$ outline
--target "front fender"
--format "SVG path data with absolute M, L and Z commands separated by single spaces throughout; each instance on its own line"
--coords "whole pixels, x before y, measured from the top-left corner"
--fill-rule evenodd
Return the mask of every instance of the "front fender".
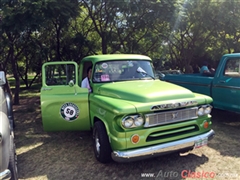
M 137 109 L 136 108 L 131 102 L 132 101 L 126 101 L 121 99 L 109 98 L 111 97 L 97 96 L 95 95 L 90 98 L 90 111 L 91 125 L 93 128 L 95 120 L 100 120 L 104 123 L 107 133 L 109 137 L 110 143 L 113 149 L 116 149 L 113 147 L 118 147 L 118 149 L 125 149 L 126 147 L 126 142 L 125 138 L 126 132 L 120 127 L 119 123 L 119 119 L 122 119 L 124 116 L 137 113 Z
M 127 101 L 125 100 L 108 97 L 103 96 L 99 95 L 91 95 L 89 101 L 90 99 L 90 112 L 91 122 L 91 126 L 93 126 L 94 122 L 93 116 L 94 117 L 99 117 L 99 119 L 108 119 L 107 122 L 111 122 L 115 117 L 119 116 L 123 116 L 127 114 L 130 114 L 137 113 L 137 109 L 136 108 L 131 102 L 132 101 Z

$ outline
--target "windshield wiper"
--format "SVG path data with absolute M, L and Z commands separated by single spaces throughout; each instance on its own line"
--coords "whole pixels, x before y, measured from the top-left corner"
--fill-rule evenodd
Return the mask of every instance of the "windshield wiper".
M 144 70 L 140 67 L 138 67 L 137 72 L 140 73 L 144 74 L 145 75 L 149 75 L 147 76 L 151 77 L 154 81 L 155 79 L 156 78 L 150 75 Z

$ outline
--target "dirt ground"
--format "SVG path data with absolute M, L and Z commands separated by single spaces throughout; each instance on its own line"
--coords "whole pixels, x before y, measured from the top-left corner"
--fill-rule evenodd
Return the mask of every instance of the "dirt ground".
M 231 180 L 240 178 L 240 115 L 218 110 L 214 110 L 212 114 L 213 128 L 216 134 L 215 138 L 209 142 L 208 146 L 195 150 L 184 156 L 180 156 L 176 154 L 167 155 L 152 159 L 130 163 L 120 163 L 112 162 L 108 164 L 101 164 L 95 159 L 92 146 L 91 132 L 61 132 L 47 133 L 43 131 L 38 97 L 21 99 L 20 106 L 14 106 L 14 112 L 16 124 L 15 135 L 18 159 L 19 178 L 29 180 L 90 180 L 94 179 L 109 180 L 121 179 L 125 180 L 152 179 L 174 179 L 172 180 L 187 179 L 191 180 L 194 179 L 227 179 Z

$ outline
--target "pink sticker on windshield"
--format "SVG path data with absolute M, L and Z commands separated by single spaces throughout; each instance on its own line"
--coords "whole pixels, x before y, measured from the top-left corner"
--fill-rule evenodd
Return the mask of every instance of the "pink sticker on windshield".
M 107 74 L 103 75 L 101 75 L 101 81 L 110 81 L 109 75 Z

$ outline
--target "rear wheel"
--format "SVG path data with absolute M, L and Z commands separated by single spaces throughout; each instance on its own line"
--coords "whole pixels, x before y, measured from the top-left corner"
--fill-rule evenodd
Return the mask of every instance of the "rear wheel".
M 18 180 L 18 176 L 17 163 L 17 158 L 15 146 L 13 135 L 11 135 L 10 138 L 10 152 L 9 165 L 8 167 L 11 172 L 11 180 Z
M 109 140 L 107 135 L 105 126 L 104 125 L 101 121 L 99 121 L 94 124 L 93 134 L 94 148 L 94 150 L 95 156 L 98 161 L 102 163 L 107 163 L 111 161 L 111 150 L 112 152 L 110 145 Z

